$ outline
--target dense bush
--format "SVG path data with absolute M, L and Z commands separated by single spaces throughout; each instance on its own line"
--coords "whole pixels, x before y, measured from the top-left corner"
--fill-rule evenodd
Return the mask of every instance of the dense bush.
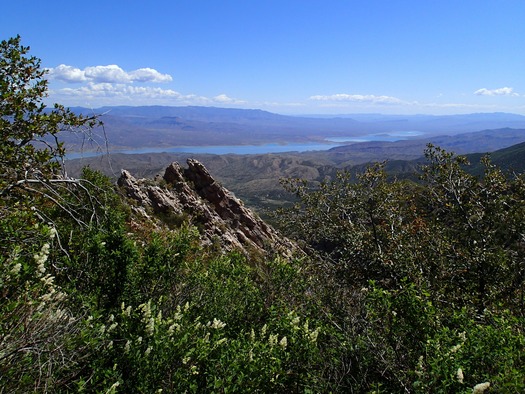
M 421 182 L 388 181 L 382 165 L 372 166 L 354 182 L 347 173 L 340 173 L 337 179 L 312 187 L 302 180 L 288 180 L 285 186 L 298 196 L 298 202 L 291 210 L 280 212 L 283 228 L 291 235 L 302 241 L 332 275 L 338 294 L 353 294 L 353 301 L 336 316 L 349 343 L 353 343 L 352 354 L 347 355 L 348 363 L 359 364 L 347 377 L 356 391 L 377 390 L 387 392 L 470 392 L 474 385 L 489 382 L 497 392 L 521 392 L 523 383 L 523 364 L 524 284 L 525 199 L 524 176 L 514 174 L 506 175 L 492 165 L 488 157 L 482 158 L 486 173 L 480 178 L 470 175 L 465 168 L 468 164 L 464 158 L 429 145 L 426 152 L 427 164 L 422 168 Z M 455 346 L 461 332 L 461 352 L 451 355 L 447 348 Z M 329 305 L 336 305 L 336 301 L 328 300 Z M 348 315 L 357 316 L 352 321 Z

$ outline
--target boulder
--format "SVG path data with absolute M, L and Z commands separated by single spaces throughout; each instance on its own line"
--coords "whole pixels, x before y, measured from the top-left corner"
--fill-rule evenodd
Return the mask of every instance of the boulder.
M 272 227 L 267 224 L 230 192 L 216 181 L 201 162 L 188 158 L 187 163 L 188 167 L 184 168 L 177 162 L 171 163 L 164 172 L 163 179 L 166 185 L 162 186 L 146 179 L 135 179 L 128 171 L 123 170 L 117 184 L 123 189 L 128 197 L 136 201 L 136 205 L 157 214 L 173 215 L 184 215 L 189 218 L 191 224 L 197 225 L 205 242 L 210 244 L 220 240 L 223 249 L 229 251 L 235 250 L 249 254 L 255 251 L 262 253 L 273 253 L 277 252 L 283 255 L 291 255 L 300 250 L 295 244 L 281 235 Z M 136 212 L 144 212 L 144 210 L 135 209 Z

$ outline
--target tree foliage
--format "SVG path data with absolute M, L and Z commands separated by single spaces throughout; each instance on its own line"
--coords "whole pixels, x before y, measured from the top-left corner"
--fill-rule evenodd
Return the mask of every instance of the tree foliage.
M 58 104 L 54 105 L 53 109 L 48 109 L 43 101 L 47 95 L 48 83 L 45 78 L 46 70 L 41 68 L 41 59 L 28 55 L 30 47 L 21 45 L 21 37 L 17 36 L 0 42 L 0 127 L 1 133 L 0 156 L 0 194 L 5 198 L 12 196 L 12 188 L 22 188 L 32 182 L 48 180 L 57 173 L 60 167 L 57 160 L 63 158 L 65 152 L 63 144 L 58 141 L 57 134 L 61 131 L 77 132 L 88 129 L 97 123 L 96 119 L 80 116 Z
M 468 164 L 465 158 L 430 145 L 425 153 L 428 162 L 422 167 L 420 182 L 388 181 L 381 163 L 370 167 L 355 181 L 344 171 L 334 180 L 315 185 L 299 180 L 287 180 L 284 185 L 299 198 L 294 207 L 279 213 L 282 225 L 289 235 L 304 241 L 337 285 L 337 294 L 363 294 L 360 303 L 351 303 L 338 315 L 347 337 L 361 338 L 346 362 L 362 365 L 349 375 L 361 375 L 364 389 L 382 388 L 387 392 L 463 392 L 483 380 L 492 381 L 500 392 L 521 390 L 523 382 L 514 379 L 525 371 L 521 354 L 523 347 L 524 300 L 525 180 L 524 175 L 506 174 L 491 164 L 489 156 L 483 158 L 484 176 L 476 177 L 465 171 Z M 450 351 L 461 332 L 465 344 L 449 363 Z M 509 363 L 498 360 L 499 346 L 507 346 Z M 478 340 L 477 335 L 485 335 L 490 344 Z M 455 376 L 459 368 L 465 376 L 460 379 Z M 348 313 L 360 317 L 349 320 Z M 504 330 L 501 325 L 503 321 L 509 323 Z
M 289 180 L 285 186 L 298 197 L 298 203 L 290 210 L 279 213 L 284 227 L 289 234 L 307 243 L 309 247 L 333 265 L 349 286 L 355 285 L 364 286 L 370 280 L 376 280 L 387 287 L 397 288 L 406 278 L 432 291 L 436 301 L 446 296 L 458 305 L 475 305 L 479 314 L 488 306 L 499 302 L 523 314 L 524 258 L 523 251 L 525 228 L 523 221 L 525 192 L 524 176 L 508 176 L 491 164 L 488 157 L 484 157 L 485 173 L 481 179 L 471 175 L 465 169 L 466 159 L 429 145 L 425 153 L 428 161 L 422 169 L 421 182 L 417 184 L 406 181 L 389 182 L 381 164 L 370 167 L 354 182 L 348 173 L 342 171 L 335 180 L 312 187 L 302 180 Z

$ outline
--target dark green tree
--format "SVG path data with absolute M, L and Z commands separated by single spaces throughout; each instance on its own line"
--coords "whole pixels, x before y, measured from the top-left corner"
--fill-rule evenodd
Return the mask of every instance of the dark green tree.
M 65 153 L 63 143 L 59 142 L 57 134 L 61 131 L 79 132 L 88 130 L 97 124 L 96 117 L 80 116 L 56 103 L 52 109 L 47 108 L 43 101 L 48 93 L 48 82 L 45 78 L 46 70 L 41 68 L 41 59 L 28 55 L 30 47 L 21 45 L 21 37 L 17 36 L 0 42 L 0 131 L 1 135 L 0 152 L 0 194 L 3 199 L 17 194 L 14 189 L 27 189 L 29 185 L 49 180 L 58 174 L 61 160 Z

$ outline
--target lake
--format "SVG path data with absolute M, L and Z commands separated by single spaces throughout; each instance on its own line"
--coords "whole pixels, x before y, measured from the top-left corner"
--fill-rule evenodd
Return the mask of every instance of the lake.
M 395 132 L 381 133 L 375 134 L 371 134 L 355 137 L 356 136 L 340 137 L 332 137 L 326 138 L 327 141 L 341 143 L 347 143 L 368 142 L 372 141 L 393 142 L 397 141 L 402 140 L 410 139 L 414 137 L 418 137 L 424 134 L 423 132 L 415 131 L 397 131 Z
M 158 148 L 148 148 L 129 150 L 122 150 L 110 151 L 110 153 L 139 154 L 148 153 L 182 153 L 205 154 L 262 154 L 271 153 L 294 152 L 300 152 L 326 150 L 339 146 L 344 145 L 343 143 L 330 142 L 326 143 L 301 143 L 279 144 L 243 145 L 215 146 L 185 146 Z M 66 155 L 67 159 L 87 158 L 104 154 L 106 152 L 73 152 Z
M 215 154 L 219 155 L 226 154 L 261 154 L 272 153 L 295 152 L 320 151 L 328 150 L 332 148 L 352 143 L 372 141 L 387 141 L 392 142 L 400 140 L 404 140 L 424 134 L 417 131 L 400 131 L 391 133 L 371 134 L 355 137 L 340 137 L 326 138 L 327 143 L 299 143 L 279 144 L 275 143 L 256 145 L 239 145 L 217 146 L 183 146 L 156 148 L 148 148 L 128 150 L 118 150 L 110 151 L 110 153 L 138 154 L 149 153 L 182 153 L 205 154 Z M 86 158 L 105 154 L 105 152 L 73 152 L 66 155 L 66 159 Z

